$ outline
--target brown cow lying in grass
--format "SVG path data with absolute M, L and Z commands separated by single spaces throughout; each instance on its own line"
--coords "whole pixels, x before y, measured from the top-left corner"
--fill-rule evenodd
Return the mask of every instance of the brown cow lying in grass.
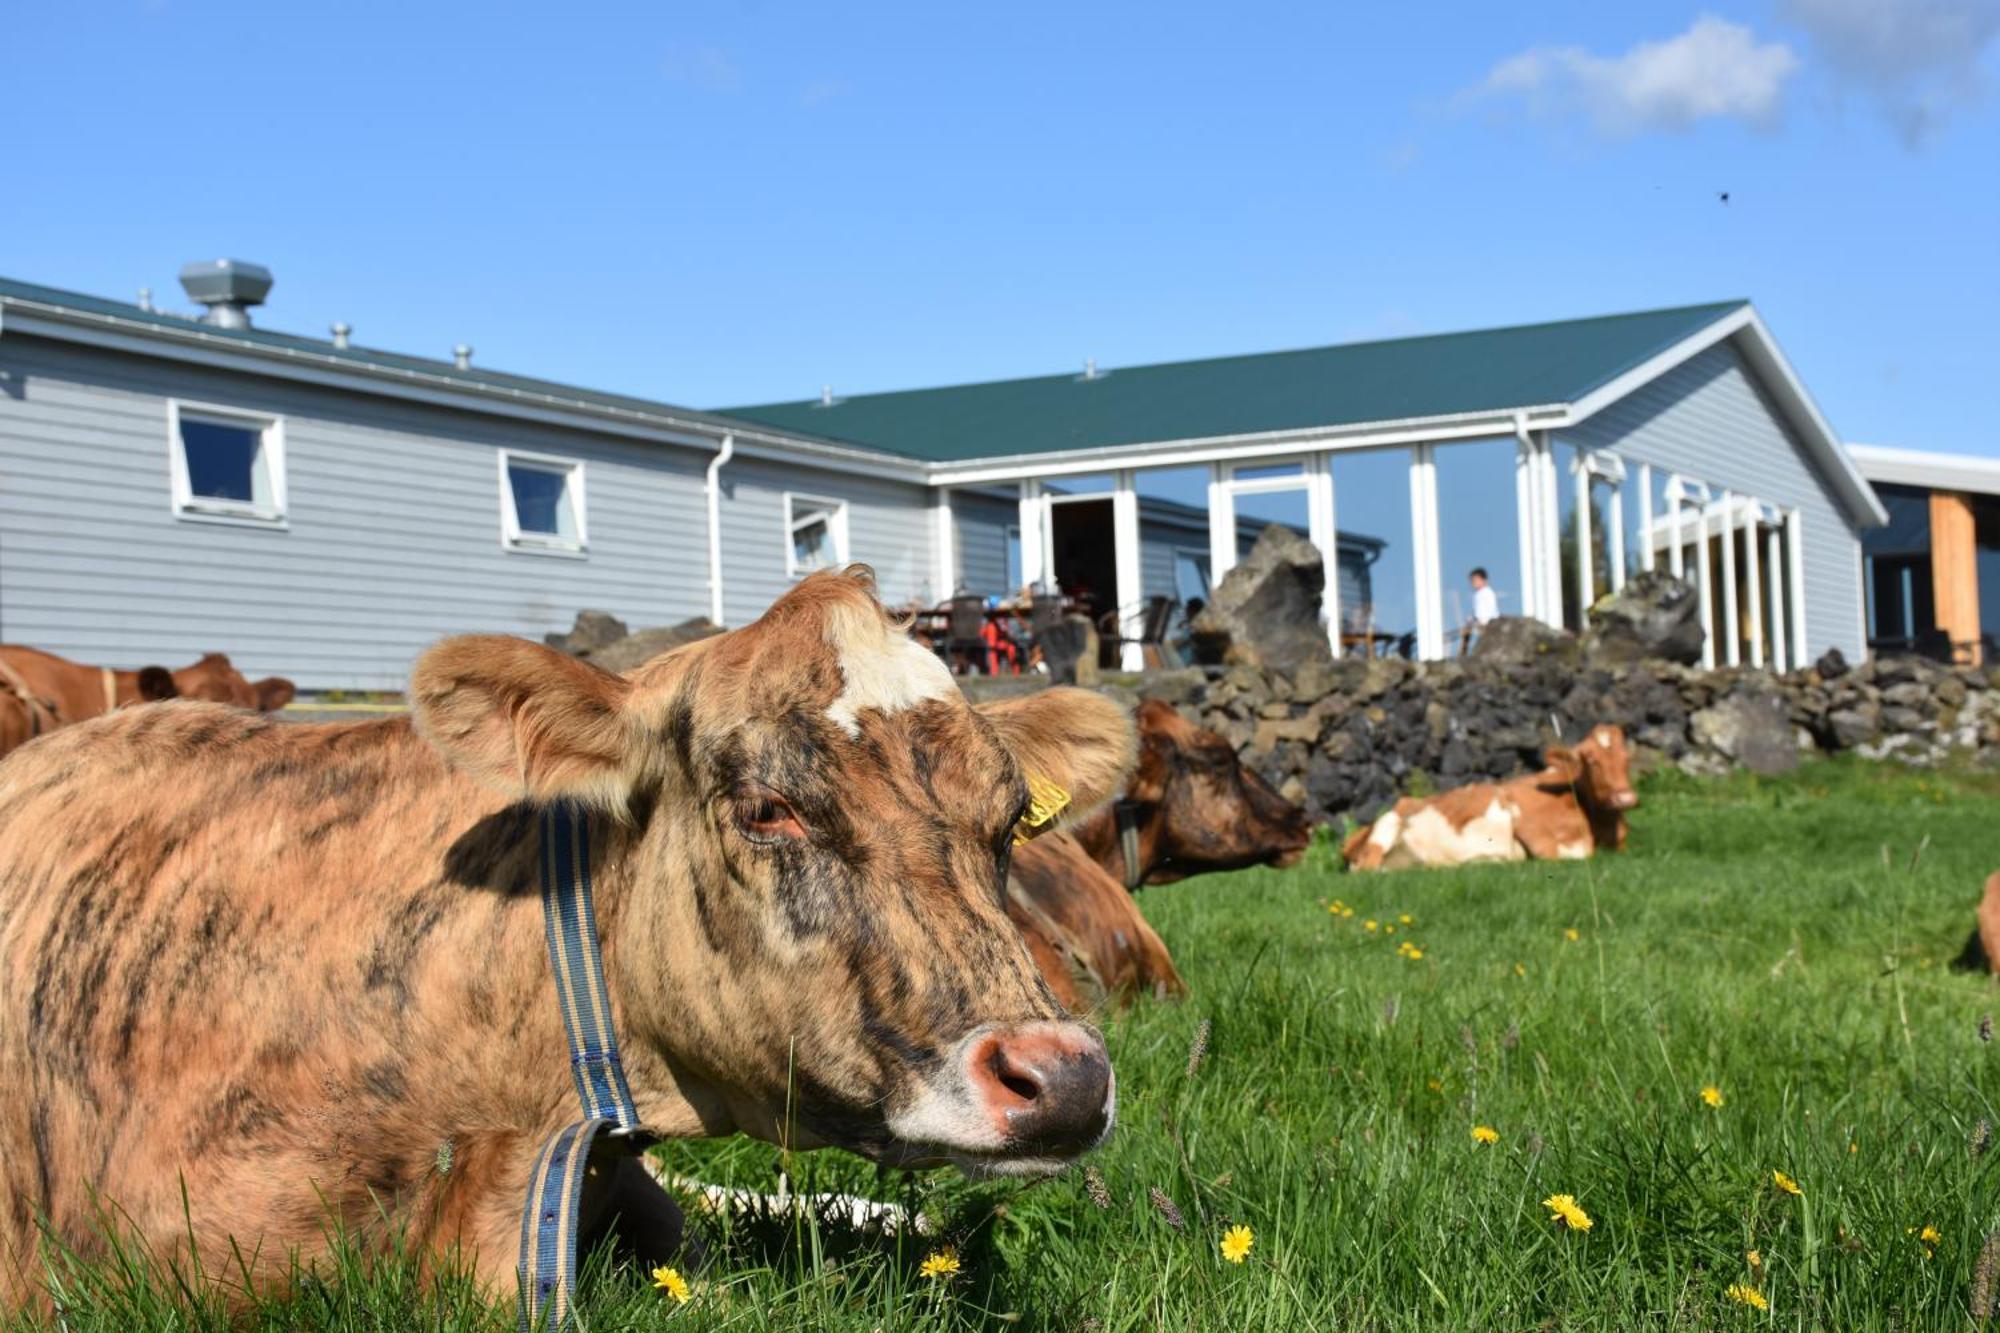
M 1976 911 L 1976 923 L 1963 951 L 1955 961 L 1954 966 L 1962 969 L 1984 971 L 2000 974 L 2000 871 L 1995 871 L 1985 882 L 1981 900 Z
M 1242 764 L 1224 737 L 1188 722 L 1164 702 L 1144 701 L 1135 712 L 1141 756 L 1121 800 L 1083 819 L 1070 832 L 1054 834 L 1017 849 L 1009 885 L 1009 910 L 1055 993 L 1073 1010 L 1144 992 L 1174 998 L 1187 992 L 1164 943 L 1145 921 L 1126 886 L 1171 882 L 1186 876 L 1262 863 L 1283 867 L 1295 864 L 1311 841 L 1307 812 L 1284 800 Z
M 1626 815 L 1639 801 L 1630 784 L 1625 736 L 1617 726 L 1598 725 L 1577 746 L 1551 746 L 1546 752 L 1543 772 L 1498 784 L 1471 784 L 1427 799 L 1405 798 L 1371 824 L 1354 831 L 1342 849 L 1352 871 L 1451 866 L 1483 861 L 1587 858 L 1598 850 L 1622 850 L 1627 836 Z
M 756 1135 L 800 1148 L 836 1144 L 885 1163 L 1009 1173 L 1052 1171 L 1108 1134 L 1116 1100 L 1103 1038 L 1062 1013 L 1002 909 L 1006 855 L 1034 773 L 1091 807 L 1121 789 L 1133 756 L 1131 723 L 1108 699 L 1061 688 L 972 709 L 941 664 L 894 627 L 859 569 L 806 578 L 751 626 L 696 643 L 619 677 L 521 639 L 467 636 L 433 646 L 415 665 L 411 719 L 287 727 L 234 709 L 184 705 L 126 710 L 49 736 L 0 765 L 0 1165 L 0 1299 L 40 1303 L 38 1230 L 87 1257 L 103 1254 L 102 1219 L 113 1216 L 165 1263 L 198 1251 L 204 1273 L 270 1288 L 327 1253 L 332 1225 L 374 1253 L 398 1230 L 423 1254 L 455 1247 L 492 1292 L 512 1292 L 530 1167 L 548 1134 L 577 1116 L 567 1045 L 543 933 L 538 806 L 564 798 L 589 808 L 602 969 L 639 1119 L 658 1136 Z M 586 1241 L 617 1214 L 622 1238 L 647 1258 L 677 1244 L 678 1214 L 633 1157 L 588 1177 L 580 1222 Z
M 0 756 L 38 735 L 135 703 L 183 698 L 230 704 L 261 711 L 276 711 L 292 699 L 295 689 L 289 680 L 272 677 L 251 684 L 222 653 L 209 653 L 190 666 L 172 671 L 156 666 L 129 671 L 90 666 L 32 648 L 0 644 Z

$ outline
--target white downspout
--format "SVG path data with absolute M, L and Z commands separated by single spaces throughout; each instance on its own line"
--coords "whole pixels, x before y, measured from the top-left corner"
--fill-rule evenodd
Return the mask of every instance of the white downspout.
M 708 465 L 706 473 L 706 491 L 710 610 L 710 620 L 717 625 L 724 625 L 724 600 L 722 570 L 722 549 L 720 525 L 720 505 L 719 472 L 733 457 L 735 436 L 731 433 L 723 436 L 719 450 Z

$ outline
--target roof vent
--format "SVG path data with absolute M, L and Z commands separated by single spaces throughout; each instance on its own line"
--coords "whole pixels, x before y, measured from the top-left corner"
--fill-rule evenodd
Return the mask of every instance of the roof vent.
M 469 370 L 471 366 L 471 360 L 475 349 L 469 344 L 460 343 L 453 348 L 453 355 L 455 367 L 460 370 Z
M 836 397 L 831 384 L 823 384 L 821 389 L 818 406 L 824 408 L 829 408 L 842 401 Z
M 1078 378 L 1082 381 L 1093 381 L 1103 377 L 1107 372 L 1100 371 L 1094 358 L 1085 358 L 1083 373 Z
M 343 322 L 335 322 L 330 328 L 333 346 L 338 349 L 348 349 L 353 326 Z
M 138 292 L 137 306 L 143 313 L 155 313 L 155 308 L 152 299 L 152 291 L 150 287 L 141 287 Z
M 182 268 L 178 278 L 190 298 L 207 308 L 203 321 L 222 328 L 243 329 L 252 326 L 248 308 L 263 303 L 273 283 L 272 273 L 264 266 L 239 260 L 221 259 L 190 263 Z

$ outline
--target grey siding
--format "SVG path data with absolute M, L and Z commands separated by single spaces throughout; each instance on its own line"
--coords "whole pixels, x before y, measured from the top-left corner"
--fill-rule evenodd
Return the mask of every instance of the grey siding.
M 1010 596 L 1017 590 L 1008 588 L 1008 529 L 1019 524 L 1019 503 L 1017 498 L 956 489 L 952 495 L 957 563 L 956 587 L 985 596 Z
M 787 569 L 790 538 L 783 499 L 787 493 L 843 501 L 847 504 L 848 558 L 874 567 L 883 603 L 894 606 L 916 601 L 931 604 L 940 599 L 933 574 L 929 489 L 921 485 L 827 471 L 806 465 L 740 457 L 723 468 L 720 508 L 726 621 L 737 626 L 757 617 L 792 584 Z M 695 579 L 706 589 L 706 544 L 698 547 Z M 696 529 L 696 539 L 705 544 L 705 529 Z
M 287 674 L 305 688 L 401 689 L 416 653 L 443 634 L 478 630 L 537 636 L 566 627 L 579 607 L 601 607 L 636 625 L 670 624 L 708 611 L 703 473 L 709 452 L 446 410 L 14 336 L 0 337 L 0 638 L 111 666 L 182 665 L 208 650 L 227 651 L 249 675 Z M 781 493 L 786 486 L 849 499 L 852 556 L 876 563 L 891 601 L 914 595 L 929 576 L 922 489 L 738 460 L 724 509 L 726 586 L 732 623 L 753 617 L 786 585 Z M 289 522 L 282 530 L 177 519 L 170 506 L 167 404 L 169 397 L 277 416 L 284 426 Z M 506 550 L 500 541 L 498 447 L 573 457 L 584 462 L 589 552 L 580 558 Z
M 1726 342 L 1705 351 L 1560 436 L 1563 443 L 1612 450 L 1629 464 L 1647 463 L 1802 512 L 1807 639 L 1813 656 L 1834 645 L 1856 660 L 1863 654 L 1857 529 L 1734 347 Z M 1637 532 L 1637 516 L 1627 526 Z

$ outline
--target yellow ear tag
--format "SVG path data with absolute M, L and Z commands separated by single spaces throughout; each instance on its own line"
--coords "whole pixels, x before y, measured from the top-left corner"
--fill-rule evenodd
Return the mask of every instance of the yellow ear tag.
M 1027 778 L 1030 799 L 1028 809 L 1014 829 L 1014 841 L 1017 845 L 1027 842 L 1054 821 L 1070 805 L 1071 795 L 1060 786 L 1031 773 Z

